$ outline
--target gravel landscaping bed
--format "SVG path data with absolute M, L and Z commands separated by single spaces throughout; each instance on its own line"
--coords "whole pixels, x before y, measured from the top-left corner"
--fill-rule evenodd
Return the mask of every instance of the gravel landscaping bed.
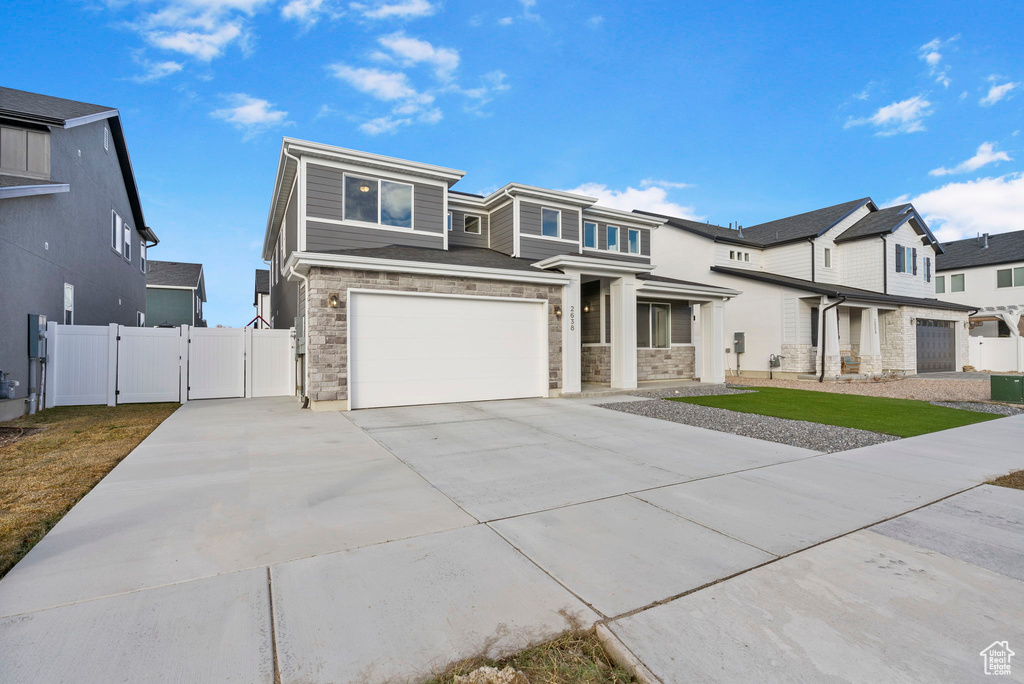
M 737 389 L 723 385 L 695 385 L 685 387 L 648 390 L 640 390 L 629 392 L 629 396 L 663 399 L 675 397 L 689 397 L 719 395 L 742 394 L 750 393 L 754 390 L 742 389 Z
M 723 409 L 665 400 L 661 401 L 644 401 L 601 404 L 603 408 L 649 417 L 801 447 L 820 452 L 831 453 L 897 440 L 898 437 L 868 431 L 731 411 Z M 723 387 L 715 388 L 704 388 L 692 387 L 685 390 L 702 390 L 686 394 L 681 390 L 662 391 L 668 396 L 699 396 L 711 394 L 733 394 L 746 392 Z M 632 393 L 641 396 L 651 396 L 652 393 Z
M 957 409 L 1008 416 L 1024 414 L 1024 408 L 1020 408 L 1007 405 L 975 402 L 957 402 L 931 401 L 933 405 Z

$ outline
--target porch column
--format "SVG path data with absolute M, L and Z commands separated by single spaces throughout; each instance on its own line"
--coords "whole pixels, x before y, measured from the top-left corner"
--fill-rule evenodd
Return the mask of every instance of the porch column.
M 610 288 L 612 322 L 610 354 L 611 360 L 611 387 L 617 389 L 635 389 L 637 385 L 636 296 L 636 276 L 629 275 L 614 279 L 611 283 Z
M 572 280 L 563 287 L 562 318 L 562 393 L 568 393 L 581 392 L 581 348 L 580 293 L 581 287 L 580 272 L 567 269 L 563 272 Z
M 701 362 L 703 369 L 700 381 L 710 383 L 725 383 L 725 345 L 724 322 L 724 301 L 718 300 L 701 304 L 699 319 L 701 334 Z
M 860 365 L 861 373 L 872 374 L 882 372 L 878 308 L 870 307 L 861 310 L 860 335 Z
M 692 321 L 691 326 L 691 341 L 694 346 L 694 379 L 705 383 L 704 347 L 702 333 L 703 327 L 702 318 L 703 306 L 701 302 L 691 302 Z
M 839 328 L 838 306 L 828 309 L 824 317 L 823 333 L 825 376 L 835 376 L 841 375 L 840 343 Z

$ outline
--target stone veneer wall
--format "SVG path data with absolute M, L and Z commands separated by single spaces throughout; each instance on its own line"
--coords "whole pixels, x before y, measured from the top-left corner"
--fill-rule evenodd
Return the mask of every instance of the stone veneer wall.
M 960 322 L 954 329 L 957 348 L 956 354 L 961 367 L 954 370 L 962 370 L 962 366 L 969 363 L 969 332 L 964 324 L 968 321 L 968 313 L 964 311 L 956 311 L 918 307 L 901 307 L 895 311 L 880 313 L 880 317 L 884 330 L 884 337 L 881 345 L 883 370 L 917 373 L 916 358 L 917 349 L 916 332 L 916 323 L 911 323 L 912 319 L 922 318 L 926 319 L 954 321 Z
M 819 364 L 817 359 L 818 349 L 808 344 L 783 344 L 781 348 L 781 354 L 784 358 L 778 372 L 813 373 Z
M 695 355 L 694 346 L 690 345 L 672 347 L 667 349 L 655 349 L 641 348 L 637 350 L 638 358 L 638 381 L 670 379 L 693 378 L 695 370 Z
M 347 290 L 353 288 L 408 292 L 548 299 L 549 387 L 555 389 L 562 387 L 562 323 L 555 315 L 555 309 L 561 306 L 562 285 L 548 285 L 470 278 L 424 275 L 363 270 L 315 267 L 310 270 L 309 312 L 306 360 L 309 370 L 308 396 L 313 402 L 346 400 L 348 396 L 347 377 Z M 329 307 L 327 301 L 330 292 L 341 294 L 341 305 L 334 309 Z
M 581 353 L 581 382 L 588 383 L 610 384 L 610 345 L 583 345 Z

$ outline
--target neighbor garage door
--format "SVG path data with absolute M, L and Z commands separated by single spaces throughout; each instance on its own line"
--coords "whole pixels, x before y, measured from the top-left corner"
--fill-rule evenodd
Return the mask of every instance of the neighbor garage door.
M 917 344 L 917 371 L 921 373 L 932 372 L 956 371 L 955 349 L 955 323 L 951 321 L 945 321 L 922 319 L 918 319 L 916 328 Z
M 349 292 L 349 407 L 358 408 L 546 396 L 548 384 L 546 305 L 545 301 L 423 295 L 403 293 Z

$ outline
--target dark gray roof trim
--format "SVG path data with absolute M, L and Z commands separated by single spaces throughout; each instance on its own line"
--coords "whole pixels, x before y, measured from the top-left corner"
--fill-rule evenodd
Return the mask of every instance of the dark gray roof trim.
M 637 279 L 655 282 L 662 282 L 681 285 L 705 288 L 711 290 L 718 290 L 724 292 L 733 292 L 728 288 L 724 288 L 717 286 L 691 281 L 677 279 L 645 273 L 640 273 L 636 275 Z
M 879 236 L 896 232 L 905 223 L 910 222 L 917 233 L 924 236 L 921 243 L 932 245 L 940 255 L 943 251 L 943 247 L 934 236 L 925 221 L 911 204 L 904 204 L 876 211 L 869 214 L 845 231 L 835 240 L 838 243 Z
M 784 286 L 833 297 L 844 297 L 850 299 L 887 303 L 895 305 L 904 305 L 953 310 L 976 311 L 977 307 L 952 303 L 934 299 L 909 297 L 885 294 L 872 291 L 838 285 L 824 284 L 772 273 L 742 269 L 714 266 L 710 269 L 715 272 L 767 283 Z
M 390 245 L 382 247 L 339 250 L 325 250 L 323 253 L 371 258 L 487 268 L 514 270 L 529 272 L 550 272 L 533 266 L 534 260 L 517 258 L 489 249 L 450 245 L 448 250 L 398 245 Z
M 449 194 L 453 194 L 482 199 L 484 198 L 484 195 L 453 190 L 448 190 Z
M 978 237 L 943 243 L 944 254 L 936 258 L 936 270 L 941 271 L 978 266 L 995 265 L 1024 262 L 1024 230 L 988 235 L 988 248 L 985 248 L 984 238 Z

